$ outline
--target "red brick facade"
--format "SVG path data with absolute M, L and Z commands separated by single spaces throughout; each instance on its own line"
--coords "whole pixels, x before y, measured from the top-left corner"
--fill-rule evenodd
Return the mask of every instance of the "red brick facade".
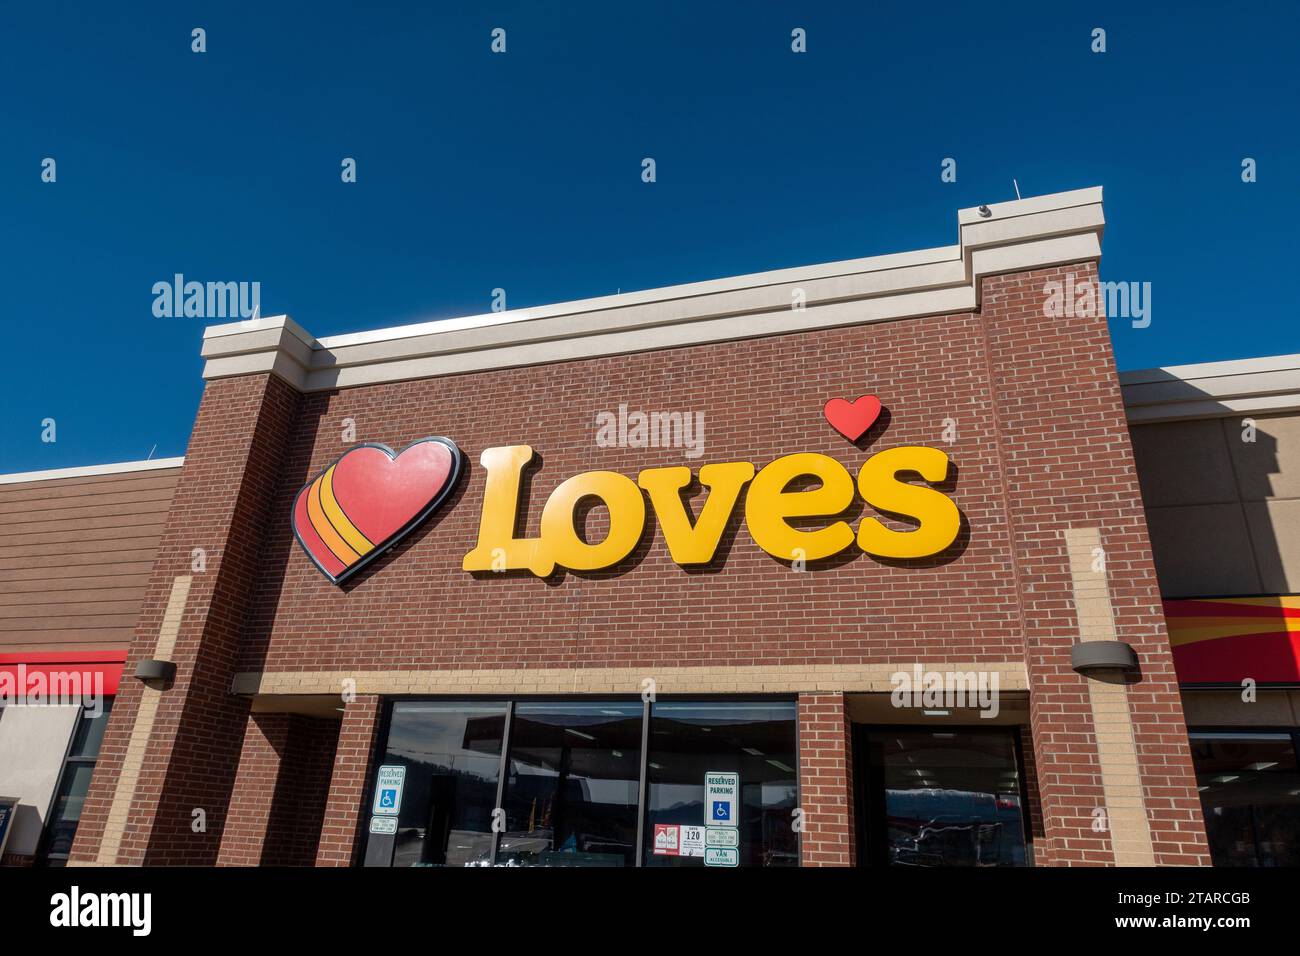
M 801 843 L 801 861 L 804 866 L 852 866 L 855 862 L 853 770 L 851 725 L 846 712 L 844 694 L 803 694 L 799 699 L 800 802 L 804 815 Z
M 316 866 L 348 866 L 355 861 L 364 817 L 363 808 L 380 721 L 380 699 L 373 695 L 360 695 L 346 705 L 330 780 L 328 800 L 316 858 Z
M 1085 680 L 1069 668 L 1076 630 L 1062 531 L 1073 526 L 1101 527 L 1118 634 L 1139 651 L 1143 675 L 1128 697 L 1158 863 L 1208 863 L 1195 785 L 1105 319 L 1044 317 L 1042 286 L 1067 272 L 1095 278 L 1095 266 L 1085 264 L 984 279 L 981 311 L 298 395 L 267 373 L 211 382 L 207 387 L 128 666 L 152 654 L 174 577 L 189 572 L 194 547 L 207 550 L 207 570 L 195 575 L 175 650 L 178 679 L 162 696 L 117 862 L 248 864 L 303 857 L 303 849 L 268 851 L 266 787 L 283 774 L 283 742 L 293 728 L 249 711 L 248 701 L 229 692 L 235 673 L 566 668 L 714 667 L 1023 662 L 1030 682 L 1031 731 L 1023 740 L 1037 864 L 1111 863 L 1109 839 L 1089 826 L 1103 800 Z M 459 564 L 476 539 L 484 478 L 477 456 L 488 446 L 533 445 L 543 462 L 531 479 L 525 534 L 537 535 L 540 508 L 555 485 L 581 471 L 608 470 L 632 476 L 646 467 L 744 460 L 760 465 L 796 451 L 828 454 L 855 472 L 870 453 L 905 444 L 940 447 L 956 467 L 945 487 L 965 516 L 959 540 L 940 556 L 912 561 L 876 560 L 855 551 L 799 571 L 756 548 L 737 508 L 714 565 L 701 574 L 673 564 L 651 514 L 641 544 L 618 568 L 541 580 L 526 574 L 471 576 Z M 298 488 L 356 441 L 380 441 L 398 449 L 429 434 L 449 436 L 463 449 L 469 471 L 442 510 L 353 581 L 335 588 L 317 571 L 293 539 L 288 515 Z M 855 862 L 851 738 L 843 693 L 810 688 L 799 698 L 805 865 L 851 865 Z M 363 694 L 343 714 L 316 864 L 354 863 L 381 699 Z M 594 440 L 597 413 L 628 408 L 705 413 L 704 454 L 688 461 L 679 449 L 601 448 Z M 96 860 L 142 692 L 124 681 L 77 838 L 74 859 Z M 858 447 L 831 431 L 820 412 L 826 399 L 878 394 L 888 412 Z M 191 831 L 196 807 L 207 810 L 207 833 Z M 588 540 L 602 536 L 603 511 L 588 520 Z M 869 512 L 859 500 L 849 521 Z
M 316 860 L 339 736 L 339 726 L 335 721 L 294 714 L 256 713 L 249 716 L 218 858 L 218 865 L 239 866 L 269 865 L 284 866 L 311 866 Z

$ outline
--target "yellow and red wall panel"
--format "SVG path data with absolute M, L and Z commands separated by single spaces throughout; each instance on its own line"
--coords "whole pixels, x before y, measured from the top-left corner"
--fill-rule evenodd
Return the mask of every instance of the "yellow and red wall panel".
M 1237 684 L 1248 678 L 1260 683 L 1300 683 L 1300 595 L 1167 600 L 1163 603 L 1179 683 Z

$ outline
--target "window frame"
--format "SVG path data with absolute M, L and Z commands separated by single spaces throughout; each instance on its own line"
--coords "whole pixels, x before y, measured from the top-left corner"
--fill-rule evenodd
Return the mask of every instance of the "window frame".
M 91 768 L 93 785 L 93 771 L 98 762 L 103 740 L 102 736 L 100 748 L 93 757 L 74 755 L 72 751 L 82 721 L 87 719 L 85 713 L 87 709 L 83 704 L 79 715 L 73 724 L 67 740 L 59 771 L 42 823 L 42 828 L 34 856 L 34 866 L 47 868 L 51 862 L 66 864 L 72 853 L 51 853 L 48 848 L 53 838 L 53 814 L 65 781 L 72 768 L 88 764 Z M 107 703 L 107 713 L 103 714 L 105 721 L 110 719 L 116 695 L 103 697 L 102 703 Z
M 1035 867 L 1032 818 L 1027 773 L 1024 757 L 1023 737 L 1020 725 L 1008 724 L 985 726 L 955 723 L 947 724 L 875 724 L 854 722 L 852 736 L 855 803 L 855 834 L 857 841 L 856 867 L 888 867 L 886 844 L 877 832 L 883 803 L 875 785 L 882 782 L 873 771 L 867 739 L 873 733 L 959 732 L 986 735 L 1010 733 L 1012 739 L 1021 805 L 1021 825 L 1026 855 L 1025 868 Z
M 569 694 L 488 695 L 480 696 L 411 694 L 385 696 L 372 749 L 370 767 L 363 792 L 358 834 L 369 841 L 368 828 L 376 768 L 381 765 L 386 751 L 395 704 L 409 702 L 468 703 L 480 704 L 497 703 L 506 705 L 506 717 L 503 730 L 495 809 L 502 809 L 512 743 L 511 734 L 516 704 L 533 702 L 552 702 L 556 703 L 606 701 L 624 703 L 640 701 L 642 705 L 641 748 L 639 758 L 640 770 L 636 816 L 636 855 L 633 867 L 644 867 L 645 826 L 648 818 L 648 749 L 652 708 L 655 703 L 704 702 L 716 701 L 794 704 L 796 807 L 802 807 L 802 762 L 801 733 L 798 694 L 682 694 L 660 695 L 651 700 L 639 694 Z M 495 867 L 502 833 L 494 830 L 489 865 Z M 802 867 L 802 832 L 796 831 L 797 855 Z M 366 854 L 363 846 L 354 865 L 362 866 Z
M 1300 767 L 1300 726 L 1269 725 L 1232 726 L 1218 725 L 1200 725 L 1187 727 L 1187 734 L 1189 745 L 1189 758 L 1193 738 L 1199 734 L 1227 734 L 1240 737 L 1267 736 L 1267 735 L 1280 736 L 1284 735 L 1289 736 L 1298 770 Z M 1206 818 L 1202 802 L 1202 824 L 1206 827 Z M 1197 774 L 1194 760 L 1193 759 L 1193 775 Z M 1215 865 L 1211 855 L 1211 866 Z

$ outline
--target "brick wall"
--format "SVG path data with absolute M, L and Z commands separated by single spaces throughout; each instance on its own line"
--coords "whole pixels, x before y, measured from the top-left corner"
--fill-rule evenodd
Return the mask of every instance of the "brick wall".
M 1136 744 L 1159 862 L 1200 862 L 1206 859 L 1184 730 L 1104 319 L 1046 319 L 1042 285 L 1066 269 L 985 279 L 982 311 L 519 369 L 490 371 L 296 396 L 277 380 L 258 375 L 208 385 L 137 635 L 135 658 L 161 625 L 168 586 L 200 543 L 213 549 L 207 573 L 197 576 L 177 644 L 178 682 L 160 707 L 120 852 L 121 862 L 214 861 L 244 739 L 248 710 L 228 694 L 231 673 L 462 669 L 625 668 L 640 680 L 665 667 L 796 666 L 1025 662 L 1033 690 L 1026 760 L 1038 770 L 1030 809 L 1040 863 L 1110 863 L 1109 839 L 1088 826 L 1103 797 L 1085 683 L 1069 669 L 1069 646 L 1077 633 L 1062 531 L 1081 522 L 1102 528 L 1119 635 L 1139 648 L 1145 679 L 1129 691 Z M 459 565 L 476 540 L 484 477 L 477 457 L 487 446 L 532 444 L 543 461 L 529 482 L 524 533 L 536 536 L 542 504 L 556 484 L 584 470 L 611 470 L 632 476 L 645 467 L 745 460 L 761 465 L 794 451 L 827 453 L 854 472 L 873 451 L 908 444 L 942 447 L 956 466 L 946 486 L 966 519 L 957 542 L 943 554 L 915 562 L 876 560 L 853 550 L 798 572 L 755 547 L 736 510 L 713 566 L 688 571 L 672 563 L 652 516 L 634 554 L 616 569 L 540 580 L 523 573 L 470 576 Z M 358 440 L 400 447 L 431 434 L 452 437 L 465 453 L 468 474 L 438 514 L 342 589 L 327 583 L 291 538 L 292 499 L 303 484 Z M 354 857 L 379 698 L 365 695 L 345 713 L 317 863 L 343 866 Z M 679 448 L 598 448 L 595 416 L 622 405 L 646 411 L 704 412 L 704 454 L 689 460 Z M 129 682 L 110 725 L 75 855 L 92 858 L 125 756 L 139 689 Z M 807 862 L 848 863 L 852 826 L 835 815 L 842 783 L 805 777 L 809 798 L 831 811 L 804 848 Z M 877 393 L 888 411 L 862 442 L 850 445 L 828 426 L 820 412 L 827 398 Z M 837 695 L 818 692 L 800 712 L 818 748 L 844 732 L 820 726 Z M 217 835 L 198 841 L 188 833 L 189 807 L 212 804 Z M 587 516 L 588 539 L 602 536 L 605 516 L 599 508 Z
M 1031 721 L 1048 856 L 1054 865 L 1107 864 L 1115 861 L 1109 833 L 1093 826 L 1105 804 L 1087 682 L 1070 668 L 1070 651 L 1081 630 L 1073 596 L 1065 533 L 1070 528 L 1100 528 L 1115 637 L 1134 645 L 1142 665 L 1142 681 L 1127 689 L 1141 781 L 1157 864 L 1205 864 L 1209 863 L 1188 744 L 1105 316 L 1048 317 L 1043 309 L 1045 284 L 1073 273 L 1078 281 L 1097 280 L 1093 265 L 1076 265 L 983 280 L 982 305 L 1003 470 L 1031 688 Z
M 339 729 L 339 722 L 286 713 L 254 713 L 249 716 L 219 851 L 218 865 L 247 866 L 259 865 L 308 866 L 315 862 L 333 767 Z
M 316 860 L 316 866 L 349 866 L 358 858 L 363 826 L 369 815 L 363 812 L 365 802 L 369 795 L 369 781 L 380 723 L 381 699 L 374 695 L 360 695 L 346 705 L 333 765 L 328 797 Z
M 1022 659 L 994 433 L 986 412 L 990 398 L 978 318 L 949 316 L 539 367 L 496 371 L 306 395 L 286 459 L 239 669 L 321 670 L 339 665 L 368 669 L 724 665 L 883 662 L 919 657 L 987 661 Z M 672 563 L 653 519 L 641 544 L 620 568 L 544 581 L 525 574 L 470 576 L 459 564 L 476 539 L 484 481 L 477 457 L 486 446 L 531 443 L 544 460 L 532 481 L 527 533 L 536 535 L 542 503 L 559 482 L 584 470 L 607 469 L 634 476 L 641 468 L 743 459 L 762 464 L 794 451 L 827 453 L 855 472 L 871 451 L 910 443 L 943 446 L 958 465 L 953 493 L 971 528 L 947 554 L 906 565 L 850 553 L 799 574 L 755 547 L 737 512 L 723 538 L 722 559 L 706 571 L 688 571 Z M 396 448 L 433 433 L 453 437 L 465 452 L 469 472 L 447 508 L 345 587 L 335 588 L 313 567 L 291 536 L 289 513 L 298 488 L 352 444 L 342 439 L 345 418 L 356 422 L 356 440 L 382 441 Z M 623 402 L 635 409 L 705 412 L 705 454 L 692 462 L 676 449 L 597 448 L 594 416 Z M 874 429 L 866 452 L 845 441 L 823 420 L 821 408 L 828 397 L 878 393 L 889 410 L 889 426 Z M 942 445 L 944 419 L 960 423 L 954 445 Z M 603 510 L 589 516 L 590 537 L 601 535 Z
M 854 821 L 853 767 L 851 729 L 842 692 L 822 694 L 801 694 L 799 698 L 799 734 L 800 806 L 804 813 L 804 830 L 801 837 L 801 863 L 805 866 L 852 866 L 856 862 Z
M 295 418 L 299 396 L 277 378 L 261 375 L 210 383 L 204 393 L 143 606 L 125 673 L 133 673 L 137 662 L 152 656 L 164 628 L 174 631 L 167 657 L 178 665 L 174 684 L 160 694 L 133 680 L 123 680 L 108 726 L 72 852 L 72 862 L 215 864 L 249 710 L 248 700 L 229 693 L 248 602 L 261 561 L 264 528 L 274 521 L 271 494 L 281 479 L 280 459 L 288 428 Z M 173 617 L 167 615 L 177 577 L 191 577 L 186 598 Z M 204 550 L 202 570 L 195 569 L 195 548 Z M 148 719 L 136 725 L 142 711 Z

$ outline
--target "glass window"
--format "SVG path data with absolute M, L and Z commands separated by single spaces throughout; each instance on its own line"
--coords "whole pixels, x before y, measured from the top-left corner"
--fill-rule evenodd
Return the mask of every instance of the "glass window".
M 46 821 L 38 857 L 43 864 L 56 867 L 64 865 L 70 853 L 112 706 L 113 698 L 105 698 L 102 708 L 84 710 L 74 729 L 70 748 L 59 781 L 50 813 Z
M 1022 866 L 1028 864 L 1015 733 L 1011 730 L 957 729 L 938 731 L 908 729 L 863 731 L 868 765 L 865 826 L 868 857 L 872 862 L 909 866 Z
M 719 840 L 709 860 L 715 865 L 794 866 L 799 862 L 798 835 L 793 828 L 798 789 L 796 704 L 792 701 L 716 701 L 660 702 L 650 707 L 650 726 L 645 725 L 646 706 L 640 699 L 519 700 L 510 702 L 397 701 L 390 705 L 388 732 L 378 764 L 406 766 L 396 833 L 369 833 L 366 865 L 631 866 L 704 866 L 707 838 Z M 736 776 L 723 782 L 729 814 L 736 823 L 706 834 L 706 775 L 712 772 Z M 657 825 L 682 838 L 654 840 Z M 503 824 L 493 831 L 494 811 Z M 385 828 L 383 816 L 370 825 Z
M 1293 737 L 1288 733 L 1195 733 L 1189 734 L 1213 865 L 1220 866 L 1300 866 L 1300 780 Z
M 386 752 L 382 764 L 407 766 L 392 866 L 454 866 L 487 865 L 490 860 L 493 840 L 491 820 L 497 797 L 501 748 L 507 705 L 503 703 L 398 702 L 393 705 Z
M 96 759 L 100 750 L 108 719 L 108 714 L 111 708 L 112 698 L 107 698 L 101 713 L 97 714 L 93 711 L 86 710 L 75 728 L 69 757 Z
M 510 724 L 508 774 L 503 799 L 507 830 L 501 835 L 497 865 L 588 866 L 626 866 L 635 864 L 643 705 L 639 702 L 583 702 L 517 702 Z
M 744 866 L 798 866 L 798 837 L 792 826 L 798 791 L 796 728 L 796 710 L 794 702 L 715 701 L 711 702 L 660 702 L 652 705 L 647 777 L 648 787 L 643 859 L 647 866 L 704 866 L 703 849 L 681 852 L 681 826 L 704 827 L 707 809 L 705 775 L 709 773 L 738 773 L 738 864 Z M 660 834 L 671 833 L 676 839 L 656 840 L 656 827 Z

